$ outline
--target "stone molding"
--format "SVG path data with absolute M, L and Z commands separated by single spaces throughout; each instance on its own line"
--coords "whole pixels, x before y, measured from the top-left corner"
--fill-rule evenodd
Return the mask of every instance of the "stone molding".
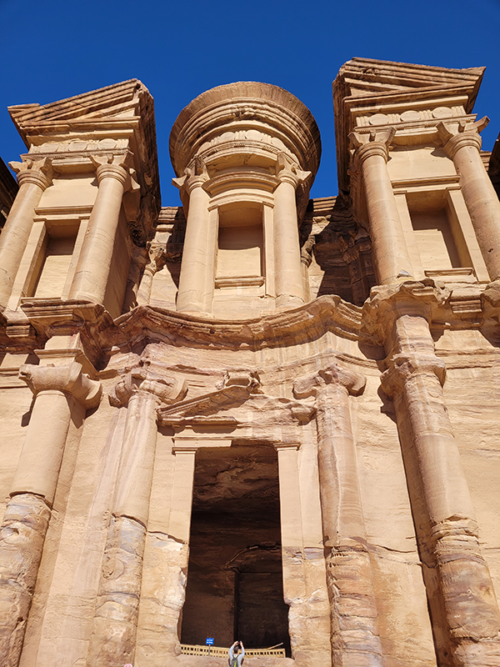
M 75 361 L 65 366 L 35 366 L 27 364 L 21 366 L 19 372 L 19 378 L 27 384 L 35 396 L 42 392 L 56 391 L 70 394 L 87 409 L 96 407 L 99 403 L 102 390 L 100 381 L 93 380 L 84 372 L 81 364 Z

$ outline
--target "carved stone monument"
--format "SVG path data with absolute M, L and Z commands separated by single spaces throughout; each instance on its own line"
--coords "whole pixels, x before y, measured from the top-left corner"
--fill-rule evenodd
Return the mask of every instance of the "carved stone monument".
M 29 151 L 11 165 L 20 187 L 4 172 L 0 245 L 0 481 L 3 520 L 0 529 L 0 663 L 1 667 L 225 667 L 229 645 L 243 640 L 248 667 L 500 667 L 500 484 L 500 201 L 488 174 L 489 153 L 482 151 L 480 133 L 488 121 L 472 114 L 484 69 L 455 70 L 354 58 L 342 67 L 333 84 L 340 195 L 308 199 L 321 157 L 320 132 L 309 110 L 289 92 L 268 84 L 241 81 L 204 92 L 180 112 L 170 135 L 170 152 L 182 205 L 161 207 L 152 96 L 140 81 L 131 80 L 60 102 L 10 107 L 10 114 Z M 493 179 L 498 161 L 496 152 L 489 168 Z

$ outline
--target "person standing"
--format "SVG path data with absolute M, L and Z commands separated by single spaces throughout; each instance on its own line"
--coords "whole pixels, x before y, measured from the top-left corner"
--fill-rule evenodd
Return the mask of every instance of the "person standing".
M 229 667 L 242 667 L 242 663 L 244 658 L 245 652 L 243 642 L 239 641 L 235 641 L 229 649 Z M 240 646 L 241 648 L 241 652 L 239 652 Z

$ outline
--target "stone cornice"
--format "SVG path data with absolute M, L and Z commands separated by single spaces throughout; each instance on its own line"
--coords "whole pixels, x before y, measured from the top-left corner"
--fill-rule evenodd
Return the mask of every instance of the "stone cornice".
M 143 341 L 156 341 L 179 347 L 203 348 L 234 350 L 241 349 L 255 350 L 308 343 L 331 332 L 338 336 L 372 348 L 384 345 L 387 329 L 398 315 L 417 312 L 437 328 L 479 328 L 488 320 L 494 322 L 500 319 L 500 289 L 494 282 L 484 291 L 476 285 L 450 289 L 430 279 L 420 282 L 408 282 L 398 285 L 373 288 L 370 298 L 362 308 L 343 301 L 340 297 L 333 295 L 322 296 L 296 309 L 270 314 L 256 319 L 228 321 L 205 318 L 151 306 L 140 306 L 113 320 L 102 306 L 83 301 L 52 299 L 25 299 L 22 304 L 25 328 L 34 327 L 41 340 L 51 336 L 69 333 L 80 333 L 86 354 L 93 363 L 102 366 L 108 356 L 119 351 L 125 352 Z M 344 355 L 348 363 L 361 363 L 360 359 Z M 40 343 L 30 339 L 30 346 L 40 347 Z
M 299 308 L 250 320 L 225 321 L 198 317 L 153 307 L 139 307 L 115 320 L 113 330 L 108 340 L 114 345 L 125 346 L 128 342 L 148 338 L 170 341 L 177 346 L 184 345 L 201 348 L 206 347 L 225 349 L 258 349 L 306 342 L 324 335 L 328 331 L 337 332 L 340 336 L 353 340 L 362 340 L 370 344 L 371 336 L 361 332 L 361 308 L 345 302 L 338 296 L 323 296 Z

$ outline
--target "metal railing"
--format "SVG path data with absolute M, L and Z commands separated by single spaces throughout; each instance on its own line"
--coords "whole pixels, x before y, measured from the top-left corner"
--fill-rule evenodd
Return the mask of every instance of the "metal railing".
M 219 657 L 228 657 L 228 648 L 211 646 L 181 644 L 181 653 L 187 655 Z M 274 649 L 245 649 L 245 657 L 249 657 L 265 656 L 286 658 L 286 654 L 284 649 L 272 648 Z

